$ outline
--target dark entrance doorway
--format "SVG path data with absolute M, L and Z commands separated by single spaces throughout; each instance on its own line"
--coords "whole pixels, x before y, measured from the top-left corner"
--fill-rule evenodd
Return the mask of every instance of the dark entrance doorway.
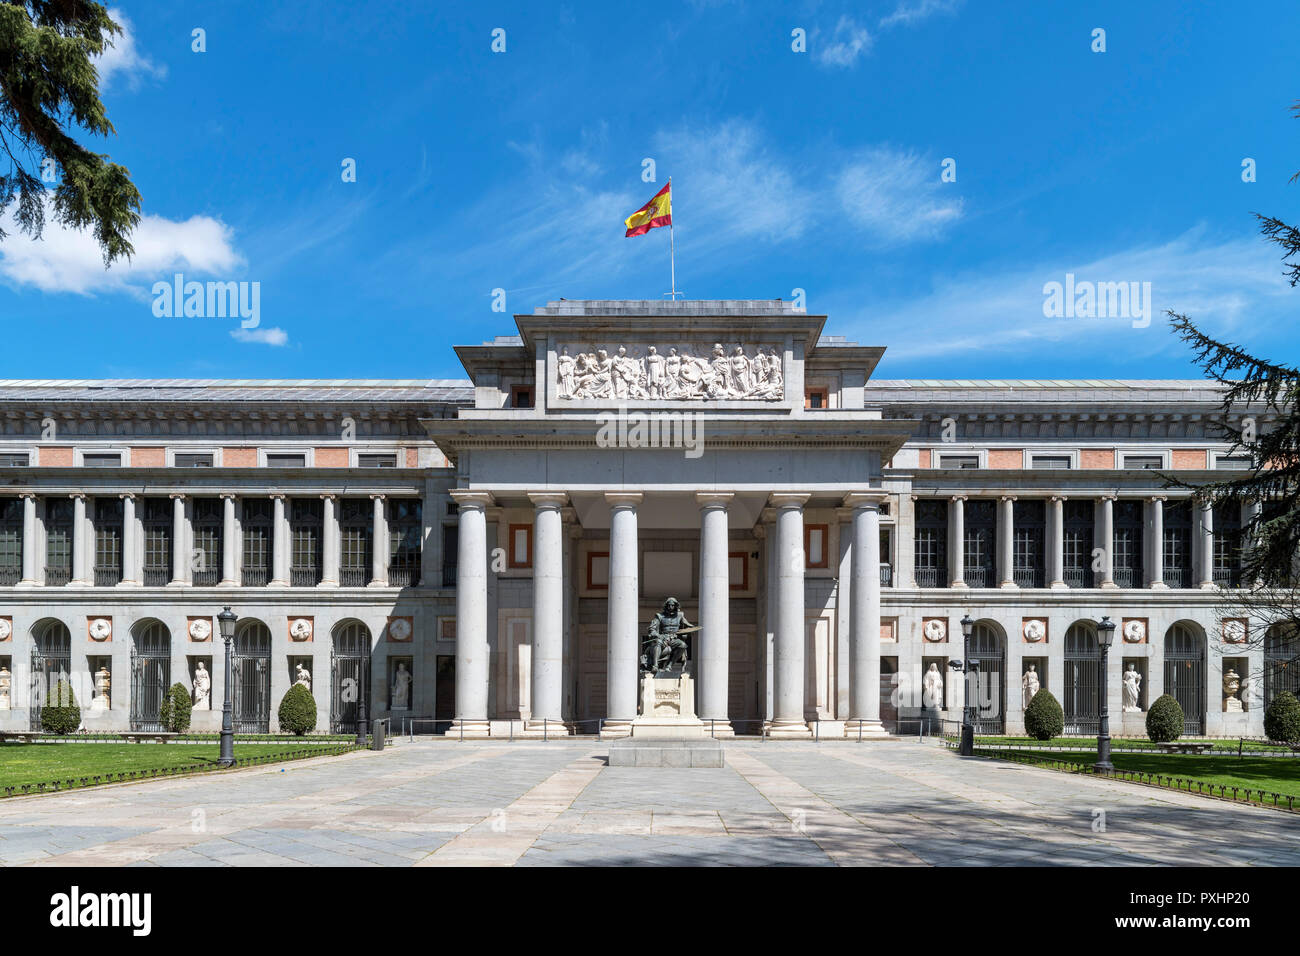
M 232 701 L 234 729 L 236 733 L 268 733 L 269 729 L 271 662 L 271 635 L 266 625 L 256 620 L 243 624 L 237 631 L 233 642 L 232 661 L 233 680 Z
M 165 729 L 161 722 L 161 705 L 170 687 L 170 632 L 160 621 L 149 621 L 138 624 L 133 634 L 131 664 L 130 727 L 136 731 L 160 731 Z
M 70 681 L 71 643 L 69 630 L 62 622 L 55 620 L 45 620 L 38 623 L 34 630 L 34 641 L 31 653 L 30 683 L 29 730 L 41 731 L 41 710 L 60 680 Z
M 439 655 L 436 659 L 435 710 L 435 734 L 445 734 L 455 716 L 455 655 Z

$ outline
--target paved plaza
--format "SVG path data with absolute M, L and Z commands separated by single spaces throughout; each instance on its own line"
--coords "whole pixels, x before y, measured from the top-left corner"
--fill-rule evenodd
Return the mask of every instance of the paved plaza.
M 982 759 L 965 759 L 915 740 L 851 743 L 729 741 L 725 769 L 607 768 L 608 745 L 594 740 L 504 742 L 435 740 L 400 743 L 381 754 L 367 751 L 240 771 L 5 800 L 0 805 L 0 863 L 62 866 L 355 865 L 1193 865 L 1222 866 L 1300 864 L 1300 819 L 1284 813 Z

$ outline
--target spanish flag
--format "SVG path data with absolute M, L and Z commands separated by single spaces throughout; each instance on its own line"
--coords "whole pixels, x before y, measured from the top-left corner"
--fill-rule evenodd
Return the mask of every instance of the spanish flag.
M 671 226 L 672 222 L 671 211 L 671 181 L 648 202 L 625 220 L 626 230 L 625 237 L 639 236 L 656 227 Z

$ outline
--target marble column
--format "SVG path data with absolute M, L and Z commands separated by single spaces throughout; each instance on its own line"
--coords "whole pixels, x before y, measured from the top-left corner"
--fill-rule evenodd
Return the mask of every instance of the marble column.
M 288 549 L 288 532 L 285 496 L 281 494 L 270 495 L 273 502 L 271 578 L 270 587 L 288 587 L 290 563 Z
M 1060 589 L 1068 587 L 1063 579 L 1064 563 L 1064 543 L 1063 506 L 1066 496 L 1056 495 L 1050 497 L 1048 511 L 1048 552 L 1047 557 L 1048 565 L 1049 587 Z
M 222 567 L 222 579 L 219 585 L 229 587 L 238 585 L 236 560 L 240 547 L 240 543 L 236 525 L 236 496 L 232 494 L 221 494 L 223 505 Z
M 386 515 L 386 501 L 384 495 L 372 495 L 373 513 L 372 548 L 372 578 L 368 586 L 373 587 L 388 587 L 388 566 L 390 547 Z
M 846 736 L 853 738 L 871 736 L 887 736 L 880 719 L 880 661 L 881 591 L 879 575 L 880 505 L 883 496 L 879 494 L 861 493 L 846 496 L 845 505 L 852 508 L 852 527 L 850 601 L 850 705 Z
M 733 735 L 728 712 L 729 686 L 729 600 L 729 522 L 728 509 L 733 493 L 696 493 L 701 515 L 700 550 L 699 623 L 702 627 L 697 644 L 698 678 L 698 715 L 707 723 L 713 719 L 712 730 L 715 737 Z
M 490 649 L 488 630 L 487 597 L 488 551 L 486 509 L 493 499 L 487 492 L 452 491 L 451 495 L 458 505 L 458 553 L 456 607 L 456 719 L 448 735 L 454 737 L 485 737 L 489 735 L 488 704 Z
M 37 541 L 36 498 L 34 494 L 26 493 L 21 495 L 23 503 L 22 578 L 16 587 L 23 588 L 31 588 L 38 586 L 36 553 Z
M 961 588 L 967 587 L 964 576 L 964 503 L 967 498 L 964 494 L 951 497 L 949 508 L 950 539 L 948 553 L 948 560 L 950 579 L 950 587 Z
M 139 532 L 136 510 L 136 499 L 134 494 L 121 494 L 123 523 L 122 542 L 122 579 L 118 586 L 135 587 L 142 585 L 141 564 L 141 554 Z
M 1154 589 L 1163 589 L 1167 587 L 1163 579 L 1163 506 L 1166 499 L 1164 496 L 1153 496 L 1150 502 L 1150 538 L 1149 542 L 1150 564 L 1150 587 Z
M 70 585 L 88 585 L 92 579 L 88 577 L 87 544 L 87 503 L 85 494 L 72 494 L 74 505 L 71 578 Z
M 1101 507 L 1102 517 L 1100 530 L 1102 554 L 1102 566 L 1100 586 L 1104 588 L 1112 588 L 1116 587 L 1113 577 L 1114 523 L 1114 496 L 1103 496 L 1101 500 Z
M 999 513 L 997 525 L 998 535 L 998 568 L 1001 588 L 1011 588 L 1016 586 L 1014 578 L 1014 508 L 1015 496 L 1002 496 L 999 501 Z
M 338 588 L 340 581 L 340 534 L 337 496 L 332 494 L 322 494 L 322 574 L 318 587 L 329 588 Z
M 810 495 L 778 493 L 771 496 L 771 505 L 776 511 L 776 569 L 777 611 L 774 631 L 773 716 L 768 735 L 779 738 L 805 738 L 811 735 L 804 711 L 805 699 L 804 653 L 806 638 L 804 582 L 806 559 L 803 548 L 803 507 Z
M 1199 513 L 1199 533 L 1197 537 L 1197 555 L 1199 559 L 1199 568 L 1200 580 L 1197 585 L 1203 589 L 1211 589 L 1215 587 L 1213 579 L 1214 529 L 1214 520 L 1212 504 L 1207 503 L 1200 506 Z M 1211 694 L 1209 699 L 1214 701 L 1215 695 Z
M 624 735 L 630 732 L 631 721 L 637 716 L 639 639 L 638 613 L 639 609 L 638 543 L 637 507 L 642 499 L 642 494 L 618 492 L 604 495 L 611 509 L 607 641 L 607 719 L 602 730 L 609 735 Z
M 563 736 L 570 733 L 562 719 L 564 634 L 564 530 L 561 510 L 568 500 L 564 493 L 532 493 L 528 495 L 535 507 L 533 545 L 533 604 L 531 682 L 531 714 L 525 731 L 530 735 Z

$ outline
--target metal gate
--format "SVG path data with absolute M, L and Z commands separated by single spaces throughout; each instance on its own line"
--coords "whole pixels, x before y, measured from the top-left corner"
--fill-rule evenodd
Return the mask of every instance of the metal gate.
M 1170 627 L 1165 636 L 1164 691 L 1176 699 L 1184 713 L 1184 735 L 1200 735 L 1204 733 L 1206 701 L 1205 674 L 1205 644 L 1203 638 L 1186 624 L 1176 623 Z
M 39 623 L 35 631 L 30 664 L 29 729 L 35 731 L 41 730 L 41 709 L 59 681 L 70 681 L 71 646 L 70 633 L 63 622 L 48 620 Z
M 254 621 L 243 626 L 234 636 L 232 654 L 232 694 L 233 728 L 236 733 L 269 733 L 271 661 L 271 635 L 265 624 Z
M 1264 669 L 1264 694 L 1263 703 L 1265 710 L 1278 694 L 1285 691 L 1300 696 L 1300 652 L 1300 639 L 1286 634 L 1280 625 L 1273 625 L 1265 637 Z
M 1064 686 L 1063 710 L 1064 716 L 1064 733 L 1068 735 L 1095 735 L 1099 733 L 1100 718 L 1100 677 L 1099 646 L 1094 629 L 1080 621 L 1068 628 L 1065 639 Z
M 370 632 L 362 623 L 353 621 L 341 626 L 336 630 L 333 638 L 331 656 L 331 678 L 332 696 L 330 725 L 332 733 L 347 733 L 355 730 L 358 717 L 358 695 L 369 688 L 370 668 Z
M 970 659 L 978 664 L 977 670 L 973 677 L 976 683 L 975 689 L 967 684 L 967 693 L 974 691 L 974 699 L 978 706 L 974 719 L 975 733 L 982 735 L 1002 735 L 1005 731 L 1005 700 L 1006 694 L 1005 667 L 1005 656 L 1002 639 L 996 629 L 987 624 L 978 623 L 974 626 L 970 640 Z
M 161 722 L 161 706 L 170 686 L 170 633 L 161 622 L 154 621 L 139 625 L 133 637 L 131 663 L 130 727 L 135 731 L 160 731 L 165 729 Z

